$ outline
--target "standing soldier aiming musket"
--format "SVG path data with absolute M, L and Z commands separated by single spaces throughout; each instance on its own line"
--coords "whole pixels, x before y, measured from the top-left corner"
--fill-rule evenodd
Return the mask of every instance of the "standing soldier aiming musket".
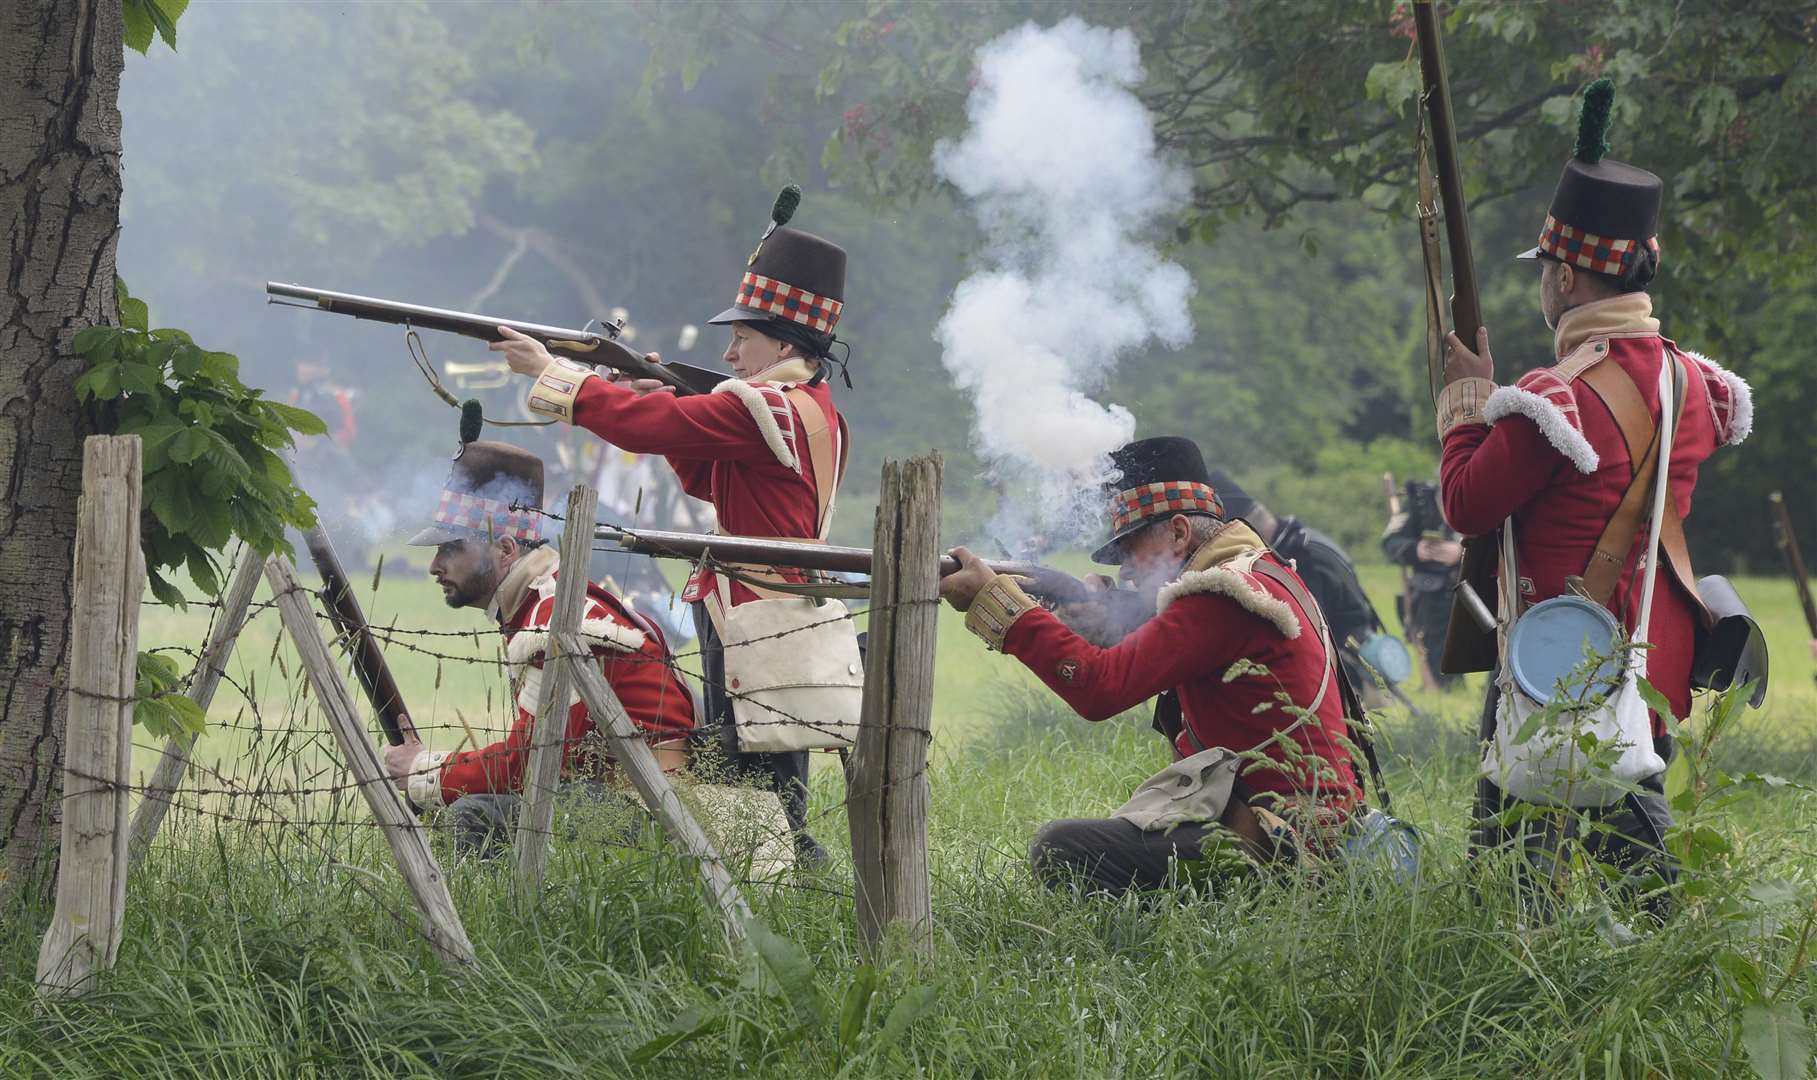
M 735 535 L 824 543 L 848 453 L 845 423 L 835 406 L 827 376 L 834 362 L 835 331 L 844 303 L 846 252 L 823 238 L 786 226 L 801 198 L 793 184 L 777 199 L 769 224 L 746 266 L 732 305 L 709 322 L 731 328 L 724 359 L 732 374 L 707 393 L 683 397 L 654 380 L 599 375 L 589 366 L 554 357 L 538 339 L 500 327 L 496 344 L 514 371 L 534 379 L 527 406 L 539 414 L 580 426 L 628 452 L 664 454 L 688 495 L 712 502 L 719 531 Z M 765 778 L 782 799 L 802 862 L 823 863 L 827 855 L 806 831 L 808 763 L 806 749 L 752 750 L 752 746 L 842 746 L 855 728 L 857 696 L 843 695 L 855 711 L 849 716 L 778 715 L 754 704 L 752 687 L 780 679 L 824 685 L 829 675 L 857 687 L 862 681 L 850 619 L 801 624 L 747 637 L 739 628 L 751 625 L 745 606 L 794 599 L 789 587 L 811 584 L 800 569 L 746 565 L 734 575 L 702 569 L 689 582 L 683 599 L 696 604 L 708 725 L 716 726 L 732 770 Z M 795 664 L 819 667 L 812 676 L 777 671 L 773 651 L 755 647 L 755 639 L 791 634 Z M 729 631 L 753 647 L 725 648 Z M 762 655 L 766 671 L 749 670 L 750 658 Z

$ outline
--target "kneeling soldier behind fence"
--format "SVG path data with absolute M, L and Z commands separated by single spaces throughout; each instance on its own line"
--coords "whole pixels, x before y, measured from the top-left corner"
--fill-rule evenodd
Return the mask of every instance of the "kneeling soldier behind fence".
M 538 737 L 535 714 L 549 643 L 560 555 L 540 537 L 532 508 L 542 506 L 543 467 L 537 456 L 506 444 L 468 441 L 455 460 L 432 525 L 412 538 L 410 544 L 438 548 L 429 569 L 451 607 L 482 607 L 503 629 L 516 707 L 515 722 L 505 740 L 457 753 L 428 749 L 413 736 L 385 752 L 387 769 L 418 806 L 450 806 L 459 849 L 492 852 L 503 845 L 515 816 L 532 739 Z M 694 725 L 694 699 L 673 668 L 669 649 L 659 629 L 603 585 L 589 582 L 581 633 L 634 724 L 650 734 L 659 763 L 669 772 L 686 765 L 685 742 Z M 597 796 L 613 766 L 602 729 L 578 700 L 568 711 L 563 752 L 563 780 L 582 783 Z

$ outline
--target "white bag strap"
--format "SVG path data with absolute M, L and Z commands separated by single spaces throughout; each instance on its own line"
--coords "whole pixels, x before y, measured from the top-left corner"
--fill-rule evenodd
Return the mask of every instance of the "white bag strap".
M 1659 379 L 1661 449 L 1649 524 L 1649 536 L 1645 565 L 1640 615 L 1632 636 L 1635 642 L 1644 643 L 1647 639 L 1657 574 L 1657 562 L 1665 502 L 1668 492 L 1669 463 L 1678 425 L 1676 406 L 1678 402 L 1677 381 L 1682 369 L 1662 346 L 1662 358 Z M 1646 650 L 1637 650 L 1642 654 L 1638 666 L 1643 675 L 1646 670 Z
M 798 387 L 790 387 L 785 393 L 800 417 L 814 473 L 814 483 L 817 500 L 817 537 L 823 541 L 828 537 L 837 489 L 844 472 L 842 430 L 836 435 L 829 430 L 824 413 L 812 396 Z

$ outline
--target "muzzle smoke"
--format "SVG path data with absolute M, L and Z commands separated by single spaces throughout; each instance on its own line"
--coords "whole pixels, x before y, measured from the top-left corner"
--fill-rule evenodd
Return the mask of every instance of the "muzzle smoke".
M 1107 454 L 1135 435 L 1135 417 L 1123 406 L 1095 401 L 1120 356 L 1154 339 L 1174 349 L 1191 341 L 1190 276 L 1143 238 L 1187 204 L 1189 173 L 1158 155 L 1150 117 L 1132 90 L 1143 78 L 1136 41 L 1127 30 L 1103 30 L 1072 17 L 1047 30 L 1028 23 L 978 50 L 978 80 L 967 104 L 970 128 L 960 140 L 936 146 L 936 171 L 965 195 L 987 238 L 978 270 L 958 286 L 937 332 L 947 370 L 976 403 L 976 441 L 1008 501 L 1002 513 L 1028 527 L 1077 536 L 1101 518 L 1100 484 L 1113 479 Z

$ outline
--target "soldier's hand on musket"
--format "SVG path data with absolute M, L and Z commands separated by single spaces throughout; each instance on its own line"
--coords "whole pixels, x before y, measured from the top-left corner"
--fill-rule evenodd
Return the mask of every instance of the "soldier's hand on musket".
M 958 611 L 967 612 L 980 591 L 987 587 L 996 574 L 985 562 L 962 545 L 951 550 L 950 555 L 960 563 L 960 570 L 941 579 L 940 596 Z
M 1422 561 L 1451 565 L 1461 560 L 1462 546 L 1458 541 L 1443 539 L 1421 538 L 1416 545 L 1416 558 Z
M 674 391 L 672 387 L 658 379 L 650 378 L 637 378 L 625 372 L 612 370 L 601 373 L 606 380 L 633 390 L 639 394 L 661 391 Z M 654 366 L 664 363 L 659 353 L 651 352 L 644 355 L 644 360 Z
M 407 790 L 412 768 L 424 747 L 413 727 L 401 725 L 404 739 L 400 744 L 386 746 L 383 753 L 386 770 L 400 791 Z
M 503 340 L 491 343 L 488 347 L 490 351 L 503 352 L 505 360 L 513 372 L 536 379 L 555 359 L 542 342 L 504 326 L 499 326 L 498 331 Z
M 1479 327 L 1476 337 L 1476 352 L 1465 347 L 1455 332 L 1446 334 L 1444 352 L 1445 363 L 1444 374 L 1447 384 L 1467 378 L 1493 379 L 1493 363 L 1489 348 L 1489 335 L 1486 327 Z

